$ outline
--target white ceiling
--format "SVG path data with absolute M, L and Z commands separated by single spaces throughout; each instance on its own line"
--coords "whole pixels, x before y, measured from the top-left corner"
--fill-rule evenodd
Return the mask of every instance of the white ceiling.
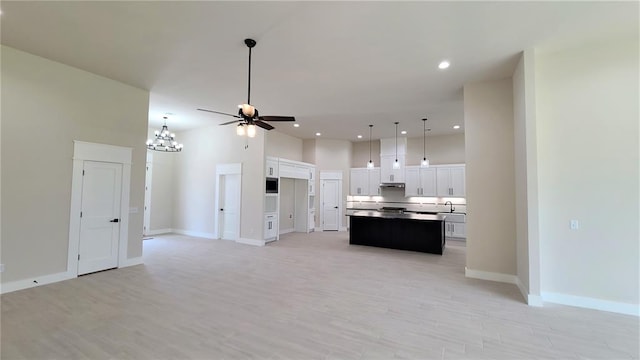
M 394 120 L 412 136 L 422 136 L 422 117 L 428 117 L 432 135 L 463 132 L 462 85 L 470 82 L 511 76 L 520 51 L 531 47 L 556 48 L 600 37 L 638 32 L 638 2 L 615 3 L 611 2 L 219 2 L 41 1 L 1 1 L 1 40 L 3 44 L 151 91 L 149 118 L 151 126 L 159 124 L 164 113 L 172 113 L 168 125 L 173 131 L 226 122 L 232 118 L 196 111 L 199 107 L 232 113 L 246 100 L 248 50 L 242 41 L 249 36 L 259 42 L 253 51 L 252 102 L 263 115 L 294 115 L 301 127 L 295 129 L 291 123 L 273 123 L 277 130 L 301 138 L 312 138 L 320 131 L 324 138 L 356 140 L 358 133 L 368 140 L 368 124 L 374 124 L 373 138 L 394 137 Z M 451 67 L 444 72 L 436 66 L 444 59 L 451 61 Z M 454 124 L 462 125 L 460 130 L 451 129 Z

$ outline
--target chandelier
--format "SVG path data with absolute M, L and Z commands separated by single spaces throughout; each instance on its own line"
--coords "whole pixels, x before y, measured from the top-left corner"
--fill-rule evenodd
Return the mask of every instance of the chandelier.
M 175 133 L 170 133 L 166 124 L 167 116 L 163 116 L 164 124 L 159 132 L 157 129 L 154 133 L 155 135 L 155 140 L 148 139 L 146 143 L 148 149 L 157 151 L 170 152 L 179 152 L 183 149 L 183 144 L 178 144 L 175 140 Z

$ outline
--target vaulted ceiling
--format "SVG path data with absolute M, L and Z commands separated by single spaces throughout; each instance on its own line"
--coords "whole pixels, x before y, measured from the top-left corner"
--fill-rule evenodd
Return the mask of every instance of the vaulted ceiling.
M 305 2 L 59 1 L 1 1 L 1 43 L 150 91 L 149 124 L 158 125 L 164 113 L 171 113 L 169 126 L 173 131 L 226 122 L 231 118 L 200 112 L 195 108 L 205 108 L 232 113 L 246 100 L 248 51 L 242 40 L 249 37 L 259 42 L 253 51 L 252 102 L 263 115 L 294 115 L 301 127 L 295 128 L 289 123 L 273 123 L 277 130 L 301 138 L 313 138 L 318 131 L 325 138 L 356 140 L 358 133 L 368 139 L 368 124 L 375 124 L 373 138 L 394 136 L 394 120 L 412 136 L 422 136 L 422 118 L 426 116 L 433 135 L 464 131 L 461 87 L 466 83 L 512 76 L 520 51 L 535 46 L 546 51 L 612 36 L 624 36 L 638 31 L 638 2 Z M 439 62 L 445 59 L 452 63 L 448 70 L 437 69 Z M 462 126 L 458 131 L 452 128 L 456 123 Z

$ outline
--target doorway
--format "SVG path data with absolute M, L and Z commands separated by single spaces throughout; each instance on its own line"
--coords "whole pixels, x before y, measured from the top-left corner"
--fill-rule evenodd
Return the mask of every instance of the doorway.
M 342 183 L 342 172 L 321 172 L 320 176 L 321 186 L 321 197 L 320 201 L 321 213 L 321 222 L 323 231 L 339 231 L 341 226 L 340 217 L 341 219 L 341 211 Z
M 149 150 L 147 153 L 145 183 L 144 207 L 143 212 L 143 237 L 149 236 L 151 219 L 150 213 L 151 209 L 151 192 L 153 169 L 153 156 Z
M 241 168 L 241 164 L 220 164 L 216 166 L 217 179 L 216 196 L 216 212 L 217 210 L 216 222 L 217 238 L 228 240 L 238 240 L 240 236 L 241 198 L 241 187 L 242 181 Z

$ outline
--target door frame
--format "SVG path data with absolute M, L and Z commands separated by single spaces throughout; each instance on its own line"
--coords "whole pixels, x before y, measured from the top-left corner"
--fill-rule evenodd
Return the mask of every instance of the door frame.
M 145 191 L 144 195 L 143 216 L 143 237 L 149 236 L 151 219 L 150 213 L 151 203 L 152 182 L 153 176 L 153 155 L 150 150 L 147 150 L 146 160 L 145 177 Z
M 342 171 L 320 171 L 320 201 L 319 205 L 320 217 L 320 230 L 324 232 L 324 211 L 323 207 L 324 197 L 324 191 L 323 180 L 339 180 L 338 193 L 338 231 L 346 231 L 346 229 L 343 225 L 343 214 L 342 185 Z
M 67 274 L 72 277 L 78 277 L 78 258 L 80 239 L 80 213 L 82 206 L 83 166 L 85 161 L 91 161 L 117 163 L 122 165 L 122 178 L 120 210 L 120 226 L 118 252 L 118 267 L 126 266 L 127 260 L 129 212 L 132 148 L 74 140 L 71 196 Z
M 214 231 L 214 239 L 221 239 L 220 226 L 220 218 L 221 214 L 219 209 L 220 201 L 220 195 L 221 187 L 220 189 L 221 176 L 228 175 L 240 175 L 240 195 L 238 207 L 239 211 L 238 232 L 238 240 L 241 235 L 240 231 L 242 218 L 241 214 L 242 208 L 242 163 L 230 163 L 228 164 L 216 164 L 216 173 L 215 177 L 216 181 L 215 200 L 215 208 Z

